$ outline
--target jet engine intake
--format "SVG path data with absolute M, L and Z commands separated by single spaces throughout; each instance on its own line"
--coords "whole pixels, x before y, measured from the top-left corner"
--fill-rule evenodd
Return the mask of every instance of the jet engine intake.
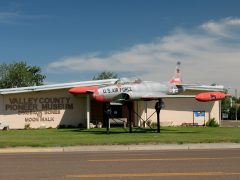
M 177 86 L 175 85 L 171 85 L 173 86 L 170 86 L 168 90 L 168 94 L 172 95 L 175 94 L 179 93 L 179 90 Z

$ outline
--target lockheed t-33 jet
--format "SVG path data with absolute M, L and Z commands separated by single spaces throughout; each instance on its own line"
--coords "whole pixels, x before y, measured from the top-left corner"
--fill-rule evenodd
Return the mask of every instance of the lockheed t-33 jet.
M 223 85 L 209 85 L 187 84 L 182 84 L 179 65 L 181 65 L 179 61 L 176 68 L 175 77 L 168 82 L 163 83 L 151 81 L 143 81 L 138 78 L 120 78 L 113 84 L 102 86 L 85 86 L 70 88 L 69 92 L 73 94 L 92 94 L 92 96 L 95 100 L 103 102 L 114 102 L 123 103 L 128 101 L 143 100 L 155 100 L 167 98 L 177 98 L 188 97 L 190 96 L 195 97 L 196 100 L 205 102 L 208 101 L 212 101 L 221 100 L 225 98 L 229 94 L 225 94 Z
M 69 92 L 73 94 L 92 94 L 93 99 L 103 102 L 108 103 L 119 103 L 124 104 L 125 102 L 128 106 L 129 113 L 129 130 L 131 133 L 131 114 L 132 108 L 129 102 L 140 100 L 146 101 L 153 100 L 157 100 L 155 107 L 157 114 L 157 120 L 158 132 L 160 132 L 160 125 L 159 114 L 161 109 L 164 105 L 162 99 L 169 98 L 174 98 L 195 97 L 196 100 L 204 102 L 209 101 L 215 101 L 224 99 L 225 97 L 230 95 L 225 93 L 225 88 L 221 85 L 209 85 L 187 84 L 182 84 L 182 81 L 180 71 L 180 62 L 178 62 L 176 68 L 175 72 L 175 76 L 168 82 L 163 83 L 151 81 L 143 81 L 138 78 L 121 78 L 115 81 L 115 83 L 107 85 L 80 86 L 69 89 Z

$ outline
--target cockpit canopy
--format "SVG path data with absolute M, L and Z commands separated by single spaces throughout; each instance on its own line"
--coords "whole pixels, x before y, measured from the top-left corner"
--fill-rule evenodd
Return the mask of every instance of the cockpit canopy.
M 121 78 L 116 81 L 115 84 L 122 84 L 120 85 L 129 84 L 138 84 L 142 82 L 143 81 L 139 78 L 134 77 L 132 78 Z

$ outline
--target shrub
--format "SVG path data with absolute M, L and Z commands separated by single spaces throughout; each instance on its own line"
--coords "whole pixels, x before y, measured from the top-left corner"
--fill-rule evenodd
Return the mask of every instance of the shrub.
M 146 125 L 149 126 L 151 126 L 152 122 L 152 120 L 148 120 L 147 122 L 146 120 Z
M 219 125 L 215 119 L 216 118 L 212 118 L 208 120 L 206 124 L 207 127 L 219 127 Z
M 25 123 L 24 129 L 30 129 L 30 123 L 26 124 Z
M 58 129 L 62 129 L 66 128 L 66 125 L 62 124 L 61 124 L 57 126 Z

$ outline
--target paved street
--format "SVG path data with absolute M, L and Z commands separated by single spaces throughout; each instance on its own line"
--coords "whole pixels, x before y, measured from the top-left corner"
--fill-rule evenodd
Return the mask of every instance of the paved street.
M 65 179 L 69 180 L 80 179 L 165 179 L 169 180 L 174 179 L 207 179 L 211 180 L 215 179 L 220 180 L 227 179 L 229 180 L 240 179 L 240 149 L 230 149 L 228 150 L 191 150 L 149 151 L 99 152 L 78 152 L 56 153 L 34 153 L 0 154 L 0 179 L 10 180 L 54 179 Z

